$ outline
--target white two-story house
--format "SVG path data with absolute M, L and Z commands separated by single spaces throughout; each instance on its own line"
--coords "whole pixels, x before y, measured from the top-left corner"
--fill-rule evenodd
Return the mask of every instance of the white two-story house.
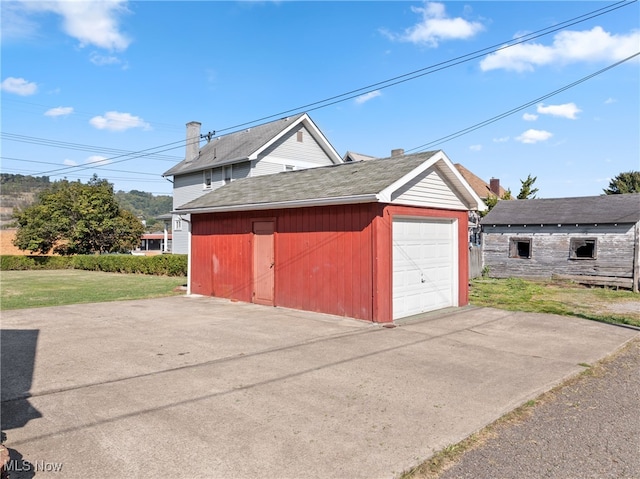
M 307 114 L 303 113 L 249 128 L 230 134 L 214 137 L 201 148 L 201 124 L 197 122 L 187 123 L 186 146 L 185 159 L 164 173 L 163 177 L 173 177 L 173 209 L 193 200 L 236 179 L 282 172 L 292 170 L 310 168 L 342 163 L 342 159 L 323 134 Z M 172 217 L 172 252 L 176 254 L 186 254 L 188 250 L 189 215 L 174 215 Z

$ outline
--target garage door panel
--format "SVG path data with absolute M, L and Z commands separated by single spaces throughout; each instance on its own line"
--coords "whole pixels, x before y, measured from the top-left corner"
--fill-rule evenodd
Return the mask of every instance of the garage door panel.
M 394 319 L 455 305 L 455 287 L 457 276 L 455 257 L 455 222 L 429 219 L 401 219 L 393 220 L 393 315 Z

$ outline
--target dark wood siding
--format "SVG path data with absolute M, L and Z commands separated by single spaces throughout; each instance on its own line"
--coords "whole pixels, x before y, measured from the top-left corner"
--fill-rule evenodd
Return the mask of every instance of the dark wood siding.
M 517 227 L 495 226 L 485 226 L 483 237 L 484 263 L 489 269 L 489 275 L 495 277 L 549 277 L 554 274 L 601 276 L 632 278 L 633 272 L 634 238 L 634 224 L 623 224 L 621 225 L 583 226 L 555 225 Z M 570 259 L 570 246 L 571 238 L 595 238 L 597 242 L 597 259 Z M 509 250 L 510 238 L 531 238 L 531 259 L 509 258 Z

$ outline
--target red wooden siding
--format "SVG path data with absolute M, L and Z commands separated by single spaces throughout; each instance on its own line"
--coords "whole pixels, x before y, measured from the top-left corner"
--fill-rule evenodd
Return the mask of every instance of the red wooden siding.
M 274 305 L 365 319 L 373 321 L 372 275 L 373 263 L 372 220 L 380 206 L 374 204 L 366 204 L 246 212 L 192 215 L 192 270 L 191 291 L 195 293 L 252 302 L 253 254 L 252 223 L 261 218 L 275 218 L 275 296 Z
M 468 304 L 467 212 L 461 212 L 370 203 L 366 204 L 287 209 L 260 211 L 192 215 L 192 258 L 191 289 L 194 293 L 253 302 L 254 248 L 253 224 L 258 220 L 275 220 L 274 245 L 274 305 L 381 322 L 392 321 L 392 224 L 394 215 L 441 218 L 457 218 L 458 224 L 459 306 Z
M 456 211 L 389 205 L 385 205 L 382 214 L 377 217 L 374 222 L 375 227 L 376 251 L 376 269 L 374 273 L 375 294 L 374 309 L 376 322 L 391 322 L 393 317 L 392 304 L 393 285 L 392 280 L 393 276 L 392 253 L 392 225 L 394 216 L 457 219 L 458 249 L 458 306 L 468 305 L 468 239 L 467 235 L 468 221 L 468 213 L 464 211 Z

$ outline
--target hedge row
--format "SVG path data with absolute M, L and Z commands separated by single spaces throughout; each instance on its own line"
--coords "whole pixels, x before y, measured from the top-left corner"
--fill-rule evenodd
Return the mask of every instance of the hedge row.
M 72 269 L 124 273 L 136 273 L 153 275 L 182 276 L 187 276 L 187 255 L 164 255 L 146 256 L 124 255 L 88 255 L 66 256 L 33 256 L 1 255 L 0 260 L 0 270 L 68 269 Z

